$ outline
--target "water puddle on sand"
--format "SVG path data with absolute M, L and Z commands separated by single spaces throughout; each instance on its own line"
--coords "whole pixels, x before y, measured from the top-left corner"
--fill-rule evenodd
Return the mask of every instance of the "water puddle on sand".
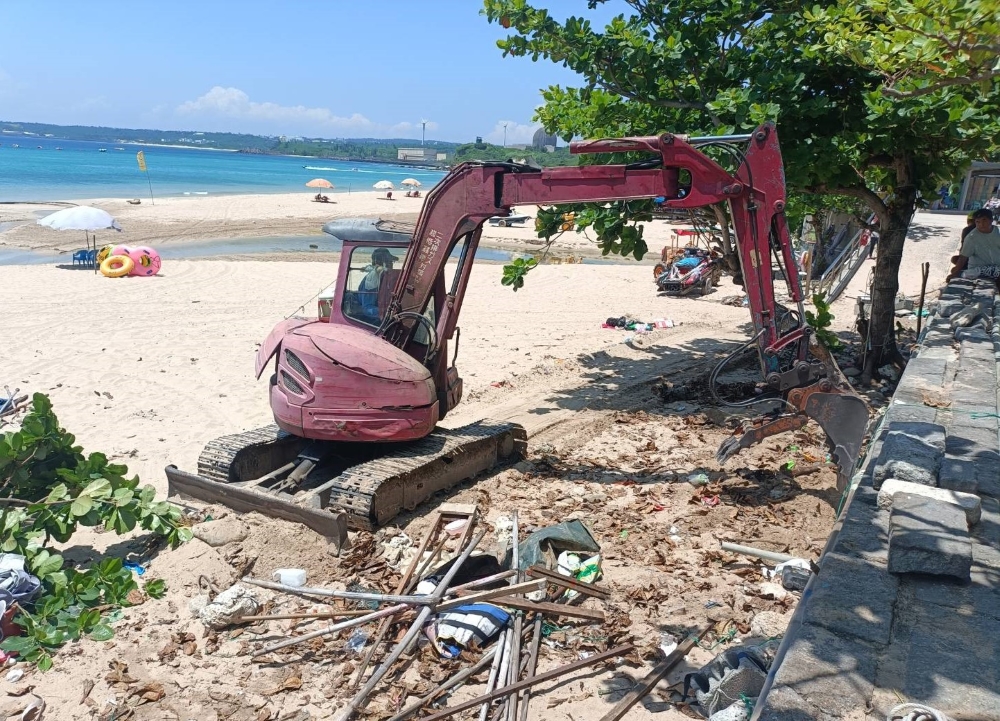
M 320 254 L 339 253 L 343 246 L 338 239 L 325 236 L 287 236 L 225 239 L 176 243 L 166 243 L 154 246 L 162 259 L 167 260 L 228 257 L 267 254 L 278 255 L 285 253 L 314 253 Z M 59 265 L 71 264 L 72 252 L 36 251 L 0 246 L 0 265 L 42 265 L 52 263 Z M 484 247 L 480 247 L 476 253 L 476 259 L 482 261 L 507 262 L 517 257 L 528 257 L 526 254 Z M 622 259 L 585 258 L 582 262 L 586 264 L 628 263 L 633 261 Z M 123 237 L 124 244 L 129 244 Z

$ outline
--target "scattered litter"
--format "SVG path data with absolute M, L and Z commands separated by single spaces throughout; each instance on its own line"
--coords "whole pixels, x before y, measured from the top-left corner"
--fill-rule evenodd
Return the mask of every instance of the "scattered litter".
M 288 568 L 283 569 L 278 569 L 273 572 L 272 577 L 274 580 L 284 585 L 294 587 L 300 587 L 305 586 L 307 577 L 306 571 L 302 569 Z
M 346 644 L 346 650 L 351 653 L 358 654 L 365 648 L 369 640 L 369 635 L 365 632 L 360 630 L 356 630 L 350 636 Z
M 703 486 L 709 484 L 709 478 L 707 474 L 702 472 L 692 474 L 687 477 L 687 482 L 695 486 Z
M 221 629 L 238 622 L 245 616 L 255 615 L 259 612 L 260 608 L 256 593 L 253 589 L 237 584 L 216 596 L 214 600 L 203 607 L 197 614 L 204 625 L 214 629 Z
M 399 533 L 383 543 L 383 552 L 387 565 L 397 572 L 408 567 L 417 553 L 414 543 L 405 533 Z
M 138 576 L 142 576 L 146 570 L 144 566 L 136 562 L 132 561 L 127 561 L 123 562 L 123 568 L 124 568 L 133 572 Z
M 670 633 L 662 633 L 660 640 L 660 649 L 665 656 L 668 655 L 675 650 L 678 646 L 677 640 Z
M 468 524 L 467 520 L 460 519 L 451 522 L 446 525 L 444 529 L 449 535 L 457 537 L 464 531 Z
M 5 680 L 10 683 L 15 683 L 21 679 L 24 674 L 24 670 L 19 668 L 15 668 L 6 673 Z
M 708 664 L 695 673 L 687 674 L 684 679 L 683 699 L 693 697 L 701 713 L 712 721 L 729 721 L 749 718 L 748 700 L 755 700 L 760 694 L 779 645 L 775 639 L 756 646 L 743 646 L 729 649 L 719 654 Z

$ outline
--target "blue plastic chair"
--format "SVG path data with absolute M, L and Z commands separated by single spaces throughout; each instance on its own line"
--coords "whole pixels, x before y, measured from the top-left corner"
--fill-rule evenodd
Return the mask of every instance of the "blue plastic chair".
M 96 250 L 88 250 L 84 249 L 73 252 L 72 263 L 74 265 L 80 264 L 92 267 L 96 262 Z

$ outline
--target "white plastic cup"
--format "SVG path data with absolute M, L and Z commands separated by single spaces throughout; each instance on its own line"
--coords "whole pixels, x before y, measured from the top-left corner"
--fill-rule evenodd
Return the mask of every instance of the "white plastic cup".
M 277 569 L 273 574 L 273 579 L 281 584 L 292 587 L 301 587 L 305 585 L 307 576 L 305 570 L 290 568 L 288 569 Z

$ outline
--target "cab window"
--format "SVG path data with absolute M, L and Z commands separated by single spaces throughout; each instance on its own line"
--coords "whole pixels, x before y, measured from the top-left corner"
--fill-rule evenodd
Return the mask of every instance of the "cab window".
M 378 326 L 382 320 L 405 257 L 406 249 L 400 248 L 374 247 L 359 246 L 353 249 L 349 261 L 349 268 L 343 295 L 342 313 L 349 318 L 373 326 Z

